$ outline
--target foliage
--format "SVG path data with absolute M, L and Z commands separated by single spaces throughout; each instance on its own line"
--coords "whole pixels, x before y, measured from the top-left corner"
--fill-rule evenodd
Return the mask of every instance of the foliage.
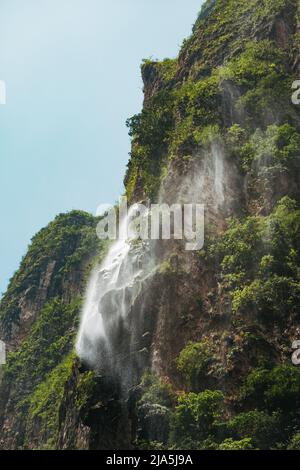
M 190 342 L 181 352 L 177 360 L 177 366 L 178 370 L 182 373 L 187 383 L 193 389 L 197 388 L 199 383 L 201 383 L 201 379 L 209 372 L 209 367 L 212 363 L 214 359 L 212 354 L 209 350 L 207 343 L 203 342 L 194 343 Z
M 207 390 L 199 394 L 191 393 L 184 394 L 179 397 L 177 406 L 176 406 L 172 420 L 170 438 L 170 442 L 178 446 L 190 446 L 192 442 L 197 444 L 206 439 L 216 431 L 216 426 L 222 414 L 222 410 L 223 394 L 219 391 Z
M 235 441 L 231 438 L 227 438 L 218 448 L 218 450 L 226 451 L 241 450 L 254 450 L 253 444 L 251 439 L 249 438 L 245 438 L 241 440 L 237 441 Z
M 206 2 L 195 25 L 192 36 L 184 43 L 178 60 L 165 60 L 161 62 L 144 61 L 143 73 L 152 72 L 154 86 L 147 95 L 147 103 L 142 113 L 128 120 L 129 133 L 132 138 L 132 152 L 125 181 L 127 194 L 131 197 L 142 194 L 153 199 L 158 192 L 169 164 L 184 170 L 185 166 L 209 144 L 213 135 L 224 142 L 241 175 L 247 175 L 255 190 L 260 177 L 266 187 L 274 183 L 273 175 L 290 174 L 299 162 L 300 148 L 300 136 L 296 110 L 291 111 L 290 98 L 291 77 L 288 72 L 289 52 L 269 38 L 261 40 L 258 34 L 288 7 L 294 8 L 294 2 L 289 3 L 284 0 L 230 0 Z M 142 380 L 143 393 L 138 405 L 154 415 L 171 412 L 170 445 L 176 448 L 209 448 L 228 450 L 272 448 L 298 444 L 292 440 L 298 428 L 299 372 L 291 366 L 281 364 L 272 369 L 274 362 L 264 360 L 264 368 L 252 369 L 240 391 L 238 400 L 232 395 L 224 397 L 221 392 L 214 390 L 197 393 L 188 392 L 179 396 L 174 408 L 175 398 L 164 382 L 150 374 Z M 289 318 L 296 318 L 299 304 L 300 215 L 298 202 L 286 197 L 277 203 L 274 196 L 271 211 L 266 217 L 262 203 L 251 208 L 251 214 L 260 214 L 229 221 L 227 231 L 215 238 L 207 250 L 207 261 L 215 262 L 215 274 L 220 292 L 228 294 L 228 323 L 234 324 L 237 318 L 243 326 L 243 320 L 260 328 L 278 326 Z M 208 375 L 214 358 L 207 343 L 189 343 L 179 356 L 177 366 L 182 375 L 185 390 L 193 390 L 196 383 Z M 233 341 L 241 341 L 229 351 L 241 356 L 242 333 L 238 331 Z M 164 449 L 164 442 L 151 439 L 142 445 Z M 167 262 L 161 265 L 161 273 L 175 273 L 171 263 Z
M 29 392 L 28 386 L 32 391 L 36 385 L 42 382 L 47 374 L 60 363 L 62 357 L 70 352 L 73 346 L 73 339 L 78 323 L 79 311 L 81 304 L 81 298 L 76 299 L 72 304 L 66 304 L 57 298 L 53 298 L 42 310 L 29 335 L 16 352 L 9 354 L 5 370 L 4 381 L 14 380 L 14 398 L 18 401 Z M 24 401 L 21 406 L 24 407 Z
M 276 320 L 279 321 L 285 319 L 287 315 L 297 314 L 299 296 L 300 294 L 300 286 L 299 282 L 294 282 L 292 278 L 288 278 L 275 275 L 264 281 L 256 280 L 242 289 L 235 292 L 233 296 L 233 313 L 247 313 L 254 312 L 263 321 L 268 322 Z
M 95 371 L 88 371 L 84 373 L 81 373 L 78 382 L 76 386 L 76 397 L 75 402 L 76 408 L 81 410 L 88 406 L 89 401 L 93 394 L 95 386 Z
M 177 59 L 171 59 L 167 58 L 161 61 L 154 61 L 151 59 L 144 59 L 142 66 L 142 74 L 145 74 L 147 69 L 155 70 L 165 83 L 163 84 L 165 85 L 173 79 L 178 69 L 178 63 Z
M 270 412 L 281 410 L 285 412 L 292 412 L 299 409 L 300 401 L 300 371 L 292 365 L 280 365 L 270 370 L 260 369 L 254 369 L 247 378 L 245 384 L 242 388 L 240 397 L 243 403 L 255 406 L 261 410 L 267 410 Z
M 261 449 L 269 449 L 275 446 L 276 442 L 280 441 L 280 417 L 277 412 L 270 415 L 263 411 L 252 410 L 252 411 L 241 413 L 237 415 L 227 424 L 227 428 L 230 435 L 239 440 L 248 439 L 252 442 L 255 447 Z
M 231 81 L 239 85 L 244 86 L 250 89 L 256 88 L 262 79 L 275 71 L 278 73 L 284 73 L 284 69 L 282 52 L 277 47 L 276 49 L 275 44 L 268 40 L 256 42 L 250 42 L 246 44 L 244 52 L 230 61 L 228 65 L 223 68 L 221 72 L 223 78 Z
M 166 149 L 167 138 L 172 128 L 173 122 L 173 101 L 172 94 L 168 91 L 163 90 L 151 99 L 151 101 L 147 107 L 143 109 L 141 113 L 127 120 L 127 125 L 129 129 L 129 134 L 133 139 L 131 157 L 125 179 L 125 186 L 130 185 L 134 187 L 138 173 L 140 168 L 144 181 L 144 189 L 146 193 L 153 196 L 158 188 L 162 167 L 162 157 Z M 132 192 L 127 187 L 127 194 L 129 198 Z M 134 174 L 134 180 L 132 180 Z
M 245 360 L 243 347 L 250 337 L 243 337 L 243 326 L 254 326 L 256 336 L 252 335 L 253 354 L 259 359 L 256 340 L 268 332 L 286 331 L 290 320 L 299 320 L 300 279 L 300 215 L 299 202 L 286 197 L 276 203 L 277 197 L 272 197 L 269 211 L 260 200 L 251 200 L 251 191 L 260 193 L 259 182 L 275 191 L 274 175 L 291 175 L 299 164 L 300 138 L 297 109 L 291 108 L 290 100 L 292 75 L 289 71 L 293 51 L 281 47 L 265 33 L 277 17 L 286 18 L 297 6 L 295 0 L 209 0 L 204 4 L 191 36 L 183 45 L 178 59 L 158 61 L 145 60 L 141 72 L 150 79 L 147 102 L 142 112 L 127 121 L 133 148 L 125 180 L 128 198 L 156 198 L 169 167 L 183 175 L 187 165 L 205 151 L 213 139 L 219 139 L 226 145 L 228 162 L 232 160 L 247 184 L 249 200 L 242 209 L 250 208 L 253 215 L 229 221 L 224 233 L 215 237 L 201 259 L 214 266 L 211 273 L 218 287 L 217 299 L 222 311 L 214 326 L 222 327 L 223 317 L 229 330 L 238 324 L 241 328 L 230 332 L 229 339 L 235 344 L 227 349 L 223 339 L 221 352 L 229 374 L 221 385 L 226 395 L 216 389 L 193 393 L 210 373 L 215 358 L 207 342 L 199 341 L 187 345 L 179 355 L 177 366 L 183 378 L 182 388 L 187 392 L 176 396 L 168 381 L 146 371 L 139 388 L 140 394 L 136 404 L 138 424 L 149 425 L 149 432 L 144 432 L 137 444 L 141 448 L 165 449 L 167 440 L 172 448 L 235 450 L 274 448 L 299 449 L 300 374 L 298 369 L 286 364 L 275 365 L 283 351 L 277 351 L 274 361 L 255 362 L 264 367 L 256 368 Z M 26 337 L 8 359 L 2 380 L 5 390 L 10 390 L 10 406 L 18 411 L 18 421 L 24 424 L 27 441 L 38 431 L 47 448 L 55 447 L 58 429 L 59 411 L 75 361 L 72 351 L 81 299 L 70 292 L 66 293 L 66 286 L 104 246 L 97 238 L 95 232 L 96 218 L 77 210 L 57 217 L 50 225 L 35 236 L 0 305 L 0 327 L 8 341 L 19 326 L 23 299 L 39 306 L 34 323 Z M 95 385 L 94 372 L 80 373 L 73 393 L 73 411 L 88 409 Z M 170 259 L 161 265 L 159 273 L 176 275 L 177 269 Z M 215 315 L 207 312 L 206 305 L 211 299 L 203 301 L 203 323 Z M 243 366 L 236 370 L 228 369 L 235 354 Z M 46 274 L 51 279 L 42 299 L 40 295 Z M 233 386 L 228 387 L 228 377 Z
M 271 215 L 267 217 L 249 217 L 244 220 L 232 220 L 227 230 L 216 243 L 212 244 L 208 250 L 209 255 L 219 263 L 221 267 L 223 280 L 232 294 L 232 309 L 234 313 L 244 315 L 254 314 L 263 322 L 280 321 L 288 315 L 297 315 L 300 290 L 299 279 L 299 253 L 300 241 L 299 237 L 300 213 L 297 203 L 286 196 L 279 202 Z
M 240 152 L 242 161 L 244 168 L 249 170 L 254 164 L 266 167 L 279 167 L 286 168 L 290 167 L 299 156 L 300 148 L 300 135 L 294 127 L 287 123 L 280 126 L 276 125 L 272 125 L 268 126 L 265 132 L 259 129 L 255 131 L 247 143 L 242 147 Z
M 52 273 L 51 284 L 48 293 L 48 298 L 61 295 L 63 291 L 63 283 L 74 270 L 78 269 L 79 265 L 103 250 L 103 242 L 98 239 L 95 230 L 97 219 L 86 213 L 79 210 L 57 216 L 47 227 L 43 229 L 34 237 L 26 255 L 23 259 L 19 269 L 11 280 L 7 291 L 0 303 L 0 328 L 4 331 L 3 339 L 10 339 L 13 327 L 19 324 L 21 310 L 19 300 L 21 294 L 34 301 L 39 294 L 39 287 L 47 270 Z
M 171 407 L 174 400 L 174 394 L 173 390 L 171 386 L 168 382 L 163 381 L 160 377 L 155 374 L 153 374 L 149 371 L 146 371 L 142 377 L 141 386 L 143 390 L 143 394 L 139 402 L 141 404 L 149 403 L 153 404 L 157 404 L 168 407 Z
M 251 0 L 247 2 L 243 0 L 211 1 L 205 3 L 194 28 L 194 33 L 189 39 L 184 41 L 181 52 L 187 61 L 192 62 L 195 57 L 200 58 L 198 66 L 212 67 L 215 63 L 217 57 L 223 57 L 230 54 L 231 50 L 242 50 L 250 39 L 255 33 L 266 21 L 270 21 L 275 15 L 279 15 L 286 6 L 286 0 L 278 0 L 274 1 L 270 0 Z
M 171 385 L 155 374 L 151 373 L 150 371 L 146 371 L 143 376 L 140 386 L 141 393 L 136 405 L 136 411 L 139 427 L 136 445 L 139 449 L 161 449 L 166 448 L 169 433 L 171 409 L 175 401 L 175 396 Z
M 28 325 L 28 332 L 14 352 L 8 354 L 7 363 L 3 369 L 3 375 L 1 385 L 1 395 L 10 390 L 10 406 L 14 409 L 18 422 L 22 428 L 20 436 L 24 447 L 38 441 L 41 448 L 55 448 L 58 429 L 58 415 L 65 387 L 75 363 L 75 357 L 73 351 L 75 335 L 77 331 L 82 299 L 76 292 L 80 292 L 86 280 L 82 273 L 89 272 L 91 260 L 104 253 L 104 245 L 96 236 L 96 227 L 97 219 L 86 213 L 79 211 L 73 211 L 67 214 L 60 215 L 32 239 L 32 243 L 17 272 L 10 283 L 8 290 L 1 302 L 0 311 L 1 327 L 8 339 L 12 333 L 19 335 L 15 330 L 19 323 L 21 299 L 27 306 L 36 305 L 32 325 Z M 84 406 L 90 389 L 88 385 L 89 374 L 81 374 L 76 395 L 76 407 Z M 78 280 L 78 270 L 82 274 Z M 75 289 L 67 289 L 75 284 Z
M 29 398 L 29 407 L 27 416 L 26 416 L 28 423 L 27 435 L 34 430 L 34 425 L 38 420 L 40 433 L 45 433 L 44 441 L 48 442 L 48 446 L 55 445 L 55 443 L 59 427 L 59 411 L 65 388 L 66 383 L 71 374 L 74 363 L 75 357 L 73 353 L 71 353 L 55 368 L 51 371 L 44 381 L 39 384 Z
M 297 432 L 292 438 L 287 448 L 287 450 L 300 450 L 300 432 Z

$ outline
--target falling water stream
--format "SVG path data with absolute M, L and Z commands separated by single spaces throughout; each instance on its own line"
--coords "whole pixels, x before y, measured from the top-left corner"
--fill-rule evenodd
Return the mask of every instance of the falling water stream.
M 77 352 L 80 358 L 94 368 L 122 378 L 122 382 L 128 385 L 132 382 L 132 376 L 135 376 L 134 363 L 138 360 L 140 343 L 138 336 L 146 332 L 139 329 L 138 318 L 132 318 L 130 310 L 141 293 L 143 286 L 155 268 L 155 263 L 148 242 L 134 241 L 130 235 L 128 238 L 120 239 L 113 243 L 103 263 L 93 271 L 89 284 L 77 341 Z M 129 210 L 128 216 L 122 222 L 120 233 L 128 233 L 132 215 Z
M 148 288 L 148 283 L 160 262 L 155 256 L 153 242 L 134 242 L 128 238 L 118 240 L 112 244 L 104 261 L 92 273 L 87 292 L 77 342 L 77 352 L 82 361 L 87 362 L 89 366 L 120 378 L 125 387 L 132 385 L 138 377 L 136 371 L 139 367 L 143 349 L 142 337 L 147 334 L 146 322 L 147 306 L 143 305 L 143 300 Z M 208 202 L 216 210 L 220 210 L 225 201 L 224 190 L 224 159 L 222 150 L 219 145 L 212 145 L 210 150 L 202 160 L 200 168 L 197 172 L 181 178 L 180 184 L 176 186 L 179 200 L 172 203 L 180 202 L 193 203 L 197 202 L 204 203 Z M 130 210 L 128 216 L 122 222 L 121 232 L 129 227 L 130 219 Z M 138 315 L 133 307 L 138 302 Z M 160 199 L 165 199 L 163 195 Z

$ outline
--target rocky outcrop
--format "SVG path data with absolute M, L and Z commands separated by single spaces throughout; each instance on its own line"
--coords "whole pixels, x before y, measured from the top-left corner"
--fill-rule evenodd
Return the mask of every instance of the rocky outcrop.
M 94 219 L 86 214 L 74 213 L 60 217 L 36 237 L 0 305 L 0 332 L 12 351 L 0 388 L 0 447 L 6 448 L 112 449 L 181 447 L 190 448 L 287 448 L 295 445 L 300 432 L 297 395 L 300 390 L 300 373 L 291 364 L 291 342 L 299 337 L 299 228 L 300 142 L 299 109 L 291 104 L 291 85 L 299 68 L 299 8 L 297 0 L 239 0 L 206 1 L 189 39 L 185 41 L 177 59 L 160 62 L 146 61 L 142 66 L 145 100 L 142 112 L 128 121 L 132 143 L 132 152 L 125 180 L 127 195 L 131 201 L 197 202 L 206 204 L 205 246 L 201 251 L 189 252 L 180 241 L 156 243 L 151 247 L 156 266 L 150 273 L 140 272 L 114 295 L 110 290 L 101 299 L 108 321 L 121 294 L 127 301 L 126 320 L 121 319 L 113 347 L 121 355 L 111 362 L 118 366 L 104 371 L 81 363 L 72 353 L 80 306 L 76 299 L 83 293 L 91 260 L 105 248 L 96 240 Z M 130 378 L 124 385 L 120 370 Z M 265 429 L 263 440 L 259 429 Z M 123 262 L 121 272 L 127 273 Z
M 72 349 L 77 327 L 80 303 L 78 299 L 83 296 L 91 262 L 101 249 L 95 233 L 96 221 L 91 215 L 75 211 L 68 214 L 59 216 L 50 225 L 35 236 L 27 254 L 22 261 L 20 269 L 12 279 L 7 292 L 1 301 L 0 310 L 0 336 L 7 344 L 8 361 L 4 368 L 0 392 L 0 447 L 6 449 L 43 447 L 49 441 L 54 439 L 55 429 L 43 430 L 39 418 L 35 416 L 30 399 L 37 390 L 42 390 L 47 378 L 57 370 L 57 377 L 64 381 L 68 365 L 60 366 Z M 42 399 L 43 391 L 41 396 L 37 393 L 37 400 Z M 59 394 L 55 407 L 59 406 Z M 55 391 L 53 391 L 53 401 L 55 401 Z M 33 415 L 28 412 L 31 406 Z

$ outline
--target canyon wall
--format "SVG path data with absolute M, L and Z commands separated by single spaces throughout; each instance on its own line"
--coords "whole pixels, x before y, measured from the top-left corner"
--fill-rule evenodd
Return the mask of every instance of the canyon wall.
M 103 369 L 94 364 L 73 352 L 84 297 L 91 272 L 96 272 L 99 280 L 112 248 L 96 239 L 96 219 L 86 214 L 76 212 L 60 216 L 36 236 L 0 304 L 0 336 L 7 344 L 10 352 L 0 384 L 0 448 L 116 449 L 143 448 L 159 449 L 170 448 L 229 449 L 300 448 L 300 370 L 292 364 L 292 341 L 300 339 L 300 252 L 300 192 L 300 108 L 291 103 L 292 83 L 299 78 L 299 2 L 295 0 L 210 0 L 205 3 L 189 38 L 183 42 L 178 58 L 158 62 L 146 59 L 142 66 L 145 99 L 142 112 L 127 121 L 133 144 L 124 183 L 129 202 L 202 202 L 206 207 L 205 245 L 201 251 L 188 252 L 180 242 L 158 242 L 150 246 L 151 259 L 155 260 L 155 269 L 133 273 L 134 284 L 114 284 L 115 293 L 101 297 L 106 288 L 100 282 L 99 293 L 108 323 L 114 313 L 112 298 L 120 307 L 119 286 L 126 294 L 126 316 L 119 325 L 114 348 L 114 366 Z M 130 380 L 124 384 L 120 378 L 126 361 Z M 132 252 L 137 262 L 144 248 L 134 246 Z M 117 360 L 117 355 L 127 353 L 129 360 Z M 133 265 L 133 258 L 126 254 L 127 267 Z

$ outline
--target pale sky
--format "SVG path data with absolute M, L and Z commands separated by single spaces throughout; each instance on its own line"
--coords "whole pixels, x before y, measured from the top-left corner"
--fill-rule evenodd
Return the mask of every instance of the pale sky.
M 114 203 L 123 192 L 123 179 L 130 149 L 130 141 L 125 124 L 126 119 L 141 110 L 143 95 L 139 68 L 143 58 L 163 58 L 176 56 L 183 39 L 188 36 L 203 2 L 199 0 L 0 0 L 0 79 L 6 83 L 6 105 L 0 105 L 0 198 L 1 220 L 0 243 L 0 293 L 5 291 L 9 279 L 17 268 L 32 236 L 59 213 L 78 208 L 94 213 L 100 203 Z

